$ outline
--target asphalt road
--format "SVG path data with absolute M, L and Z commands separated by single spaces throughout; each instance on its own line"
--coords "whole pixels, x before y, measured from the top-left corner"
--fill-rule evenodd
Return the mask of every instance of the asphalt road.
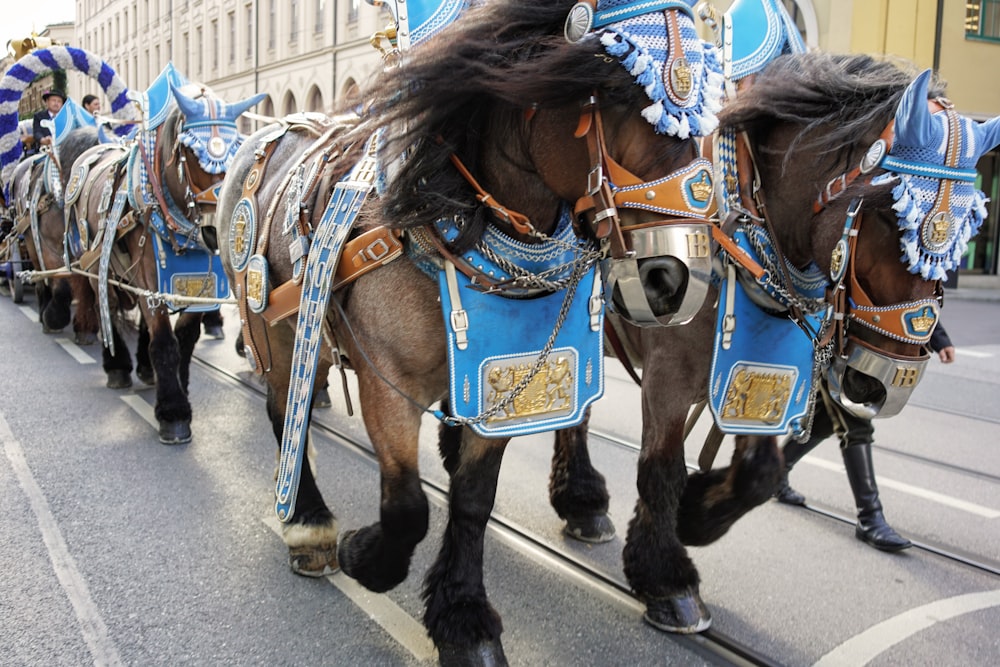
M 167 447 L 157 443 L 149 388 L 106 390 L 97 347 L 76 348 L 66 335 L 42 335 L 30 296 L 21 308 L 3 296 L 0 300 L 0 444 L 0 665 L 403 665 L 432 663 L 436 657 L 421 625 L 421 577 L 434 557 L 444 520 L 441 494 L 430 486 L 433 525 L 418 549 L 407 581 L 386 596 L 367 593 L 342 574 L 318 581 L 290 573 L 271 508 L 275 449 L 260 395 L 232 345 L 237 317 L 227 306 L 227 340 L 200 342 L 191 382 L 194 440 L 187 446 Z M 1000 423 L 1000 302 L 949 299 L 943 318 L 960 352 L 955 365 L 933 363 L 908 407 L 897 418 L 877 421 L 875 462 L 887 517 L 920 547 L 890 556 L 854 540 L 852 518 L 853 503 L 834 441 L 822 445 L 796 467 L 792 481 L 817 511 L 769 503 L 751 513 L 714 546 L 692 550 L 716 632 L 744 645 L 775 665 L 994 665 L 1000 656 Z M 608 479 L 619 537 L 605 545 L 581 545 L 565 538 L 546 498 L 551 437 L 517 438 L 505 457 L 493 524 L 486 538 L 486 587 L 503 620 L 506 655 L 515 665 L 599 665 L 714 664 L 727 662 L 696 639 L 678 639 L 642 624 L 640 605 L 622 592 L 621 547 L 635 497 L 636 442 L 640 432 L 638 394 L 620 369 L 609 363 L 606 396 L 598 402 L 592 422 L 593 458 Z M 345 528 L 373 522 L 378 506 L 377 468 L 365 452 L 325 428 L 317 432 L 319 484 Z M 321 423 L 347 437 L 364 439 L 360 418 L 348 418 L 336 393 L 333 407 L 318 412 Z M 443 485 L 446 478 L 434 450 L 434 425 L 428 421 L 421 467 L 430 484 Z M 562 552 L 600 576 L 567 565 Z

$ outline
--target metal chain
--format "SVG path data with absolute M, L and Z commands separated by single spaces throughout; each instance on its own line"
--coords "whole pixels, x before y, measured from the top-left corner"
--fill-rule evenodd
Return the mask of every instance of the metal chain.
M 547 361 L 550 353 L 554 346 L 556 338 L 563 325 L 568 314 L 579 283 L 593 265 L 593 261 L 574 263 L 568 286 L 554 328 L 533 367 L 507 394 L 503 399 L 473 418 L 464 418 L 447 415 L 443 417 L 442 421 L 452 426 L 480 424 L 490 419 L 513 403 L 513 402 L 535 378 Z
M 826 304 L 825 299 L 812 299 L 802 298 L 792 293 L 780 280 L 781 272 L 780 268 L 776 265 L 766 247 L 756 239 L 755 235 L 747 233 L 746 238 L 756 253 L 760 262 L 767 271 L 761 282 L 762 286 L 769 287 L 781 298 L 784 304 L 797 307 L 800 311 L 811 314 L 815 314 L 824 308 Z M 784 259 L 776 258 L 780 261 Z

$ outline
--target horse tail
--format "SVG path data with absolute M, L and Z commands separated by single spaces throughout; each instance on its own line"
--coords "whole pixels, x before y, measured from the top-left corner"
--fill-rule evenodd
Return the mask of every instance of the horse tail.
M 133 121 L 138 119 L 138 114 L 128 97 L 128 89 L 112 67 L 96 55 L 79 48 L 59 45 L 32 51 L 9 68 L 0 82 L 0 180 L 5 198 L 9 200 L 9 177 L 11 171 L 22 155 L 23 149 L 18 128 L 18 104 L 24 92 L 35 79 L 58 70 L 69 70 L 81 72 L 97 80 L 111 102 L 112 115 L 119 120 Z

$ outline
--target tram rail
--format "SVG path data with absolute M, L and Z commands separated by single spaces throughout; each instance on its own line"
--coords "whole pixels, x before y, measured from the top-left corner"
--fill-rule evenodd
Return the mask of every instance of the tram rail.
M 544 561 L 567 577 L 576 581 L 605 598 L 628 607 L 641 614 L 643 607 L 624 581 L 609 575 L 569 552 L 558 548 L 540 539 L 514 521 L 495 512 L 490 517 L 489 529 L 499 538 L 529 557 Z M 690 635 L 664 634 L 669 638 L 714 664 L 738 667 L 778 667 L 784 663 L 770 657 L 718 630 L 710 629 L 702 633 Z M 312 420 L 312 428 L 323 433 L 330 442 L 353 451 L 377 466 L 377 460 L 371 447 L 356 437 L 319 420 Z M 265 395 L 264 386 L 257 382 L 250 381 L 199 356 L 196 351 L 192 359 L 206 371 L 261 396 Z M 446 504 L 447 487 L 422 476 L 422 486 L 429 496 L 442 505 Z M 637 450 L 639 446 L 632 444 L 632 448 Z

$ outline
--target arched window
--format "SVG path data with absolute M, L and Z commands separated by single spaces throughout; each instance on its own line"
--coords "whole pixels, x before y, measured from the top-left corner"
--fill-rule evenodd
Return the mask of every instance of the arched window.
M 307 111 L 322 112 L 324 111 L 323 97 L 322 93 L 317 86 L 313 86 L 307 97 Z
M 282 112 L 286 115 L 294 113 L 299 110 L 298 106 L 293 93 L 290 90 L 286 95 L 283 107 L 284 111 Z

